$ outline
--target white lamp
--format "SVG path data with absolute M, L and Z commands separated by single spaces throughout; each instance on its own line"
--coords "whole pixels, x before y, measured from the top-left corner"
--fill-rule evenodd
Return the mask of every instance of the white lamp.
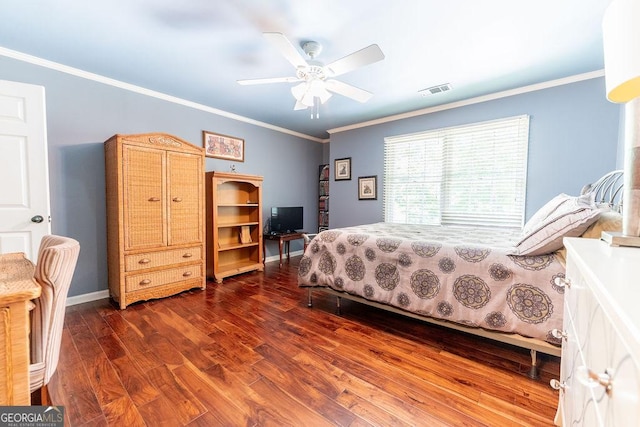
M 640 247 L 640 0 L 613 0 L 605 13 L 603 21 L 603 30 L 605 74 L 607 97 L 612 102 L 625 103 L 624 155 L 623 226 L 622 233 L 602 232 L 602 239 L 613 245 Z

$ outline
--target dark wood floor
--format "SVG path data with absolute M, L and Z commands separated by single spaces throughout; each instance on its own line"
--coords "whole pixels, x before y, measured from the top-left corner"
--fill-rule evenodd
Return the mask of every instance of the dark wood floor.
M 206 291 L 190 291 L 171 298 L 135 304 L 121 311 L 106 300 L 68 307 L 58 369 L 49 386 L 53 403 L 64 406 L 68 426 L 314 426 L 330 425 L 353 426 L 552 426 L 558 394 L 548 386 L 549 380 L 559 375 L 559 358 L 541 355 L 541 379 L 535 382 L 525 376 L 530 360 L 528 352 L 343 300 L 341 316 L 336 315 L 334 299 L 315 293 L 313 309 L 306 306 L 306 292 L 296 287 L 297 257 L 288 264 L 268 263 L 264 273 L 250 273 L 227 279 L 220 285 L 209 283 Z

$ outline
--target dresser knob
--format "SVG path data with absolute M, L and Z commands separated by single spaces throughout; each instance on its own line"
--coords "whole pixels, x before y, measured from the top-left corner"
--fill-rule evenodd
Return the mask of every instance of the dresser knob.
M 570 279 L 562 277 L 556 277 L 554 280 L 554 284 L 559 287 L 562 288 L 569 288 L 571 287 L 571 283 Z
M 145 279 L 139 282 L 140 285 L 147 285 L 151 283 L 151 280 L 149 279 Z
M 160 201 L 160 198 L 156 197 L 152 197 L 147 200 L 151 202 L 156 202 Z
M 174 202 L 181 202 L 182 200 L 182 198 L 176 197 L 172 199 Z
M 150 260 L 146 258 L 144 258 L 140 260 L 139 263 L 140 264 L 146 264 L 150 263 Z
M 568 334 L 564 331 L 554 328 L 553 330 L 552 328 L 551 334 L 554 338 L 558 339 L 562 339 L 567 340 L 568 336 Z
M 579 366 L 576 371 L 576 377 L 580 383 L 589 388 L 595 388 L 599 386 L 604 387 L 607 395 L 610 396 L 613 390 L 613 369 L 605 369 L 604 373 L 599 374 L 584 366 Z
M 185 258 L 189 258 L 193 256 L 191 253 L 186 253 L 181 257 Z
M 188 277 L 192 275 L 192 272 L 188 271 L 187 271 L 183 273 L 183 277 Z
M 566 387 L 566 383 L 564 382 L 560 382 L 560 381 L 556 379 L 552 379 L 551 381 L 550 379 L 550 384 L 551 388 L 555 390 L 559 390 L 564 391 Z

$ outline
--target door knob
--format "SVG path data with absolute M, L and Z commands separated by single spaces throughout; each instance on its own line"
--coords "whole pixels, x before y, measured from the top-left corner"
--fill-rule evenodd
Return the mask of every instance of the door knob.
M 36 215 L 31 218 L 31 221 L 35 223 L 40 223 L 44 221 L 44 218 L 40 215 Z

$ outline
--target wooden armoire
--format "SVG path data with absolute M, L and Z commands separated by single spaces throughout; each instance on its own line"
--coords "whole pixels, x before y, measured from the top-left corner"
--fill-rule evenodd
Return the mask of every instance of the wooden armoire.
M 106 176 L 108 276 L 110 295 L 123 309 L 133 302 L 169 296 L 189 289 L 206 287 L 205 269 L 204 178 L 204 150 L 172 135 L 160 133 L 131 135 L 115 135 L 105 142 L 105 166 Z

